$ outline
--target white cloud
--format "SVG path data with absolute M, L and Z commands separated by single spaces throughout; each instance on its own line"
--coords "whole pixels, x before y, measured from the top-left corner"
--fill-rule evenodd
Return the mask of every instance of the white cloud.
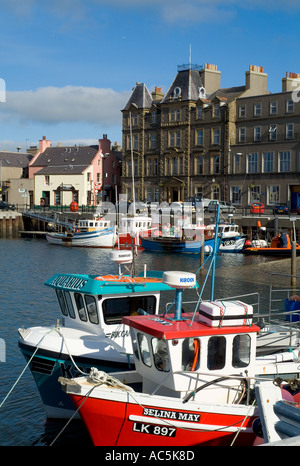
M 54 124 L 78 122 L 83 122 L 106 126 L 111 125 L 120 125 L 122 120 L 121 110 L 124 108 L 130 96 L 131 91 L 117 92 L 111 89 L 103 89 L 79 86 L 66 86 L 61 88 L 55 87 L 45 87 L 29 91 L 17 91 L 7 92 L 6 97 L 6 103 L 3 103 L 0 108 L 0 121 L 4 122 L 8 120 L 15 121 L 24 124 L 31 123 Z

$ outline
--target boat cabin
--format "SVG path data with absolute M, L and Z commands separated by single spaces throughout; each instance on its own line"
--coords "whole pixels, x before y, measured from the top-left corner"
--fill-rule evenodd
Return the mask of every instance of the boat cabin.
M 151 228 L 152 224 L 152 220 L 150 217 L 136 216 L 134 217 L 125 217 L 121 219 L 119 227 L 119 233 L 120 235 L 124 234 L 125 235 L 129 233 L 130 234 L 134 234 L 132 235 L 138 234 L 142 231 L 147 231 Z
M 96 231 L 100 229 L 110 228 L 111 224 L 110 221 L 100 218 L 96 218 L 98 219 L 91 219 L 79 220 L 78 224 L 75 227 L 75 232 L 77 229 L 81 232 L 87 232 Z
M 231 223 L 219 223 L 218 226 L 218 232 L 221 236 L 222 237 L 234 237 L 240 235 L 239 231 L 239 227 L 237 224 Z M 207 229 L 212 229 L 214 232 L 215 228 L 215 225 L 209 225 L 208 224 Z
M 242 376 L 247 371 L 249 375 L 254 374 L 254 365 L 256 354 L 256 335 L 260 328 L 252 324 L 253 307 L 240 302 L 224 303 L 218 301 L 214 302 L 202 302 L 196 314 L 180 312 L 182 289 L 177 288 L 185 283 L 189 284 L 193 283 L 193 275 L 185 272 L 170 272 L 164 275 L 163 281 L 170 286 L 174 286 L 174 281 L 177 282 L 176 291 L 177 310 L 174 315 L 145 316 L 133 317 L 127 316 L 123 318 L 123 322 L 130 327 L 136 370 L 143 378 L 143 391 L 147 393 L 154 393 L 165 396 L 183 397 L 188 390 L 194 390 L 196 383 L 208 383 L 220 377 L 226 377 L 230 375 Z M 197 397 L 205 396 L 205 389 L 197 394 Z M 229 392 L 220 390 L 226 398 Z M 227 379 L 226 385 L 230 385 Z
M 132 277 L 128 275 L 109 275 L 105 276 L 77 274 L 71 274 L 57 273 L 44 283 L 55 290 L 62 316 L 63 326 L 69 327 L 114 339 L 119 344 L 125 347 L 124 338 L 130 342 L 129 331 L 121 322 L 124 316 L 137 315 L 140 309 L 151 315 L 158 313 L 160 302 L 161 292 L 171 290 L 169 286 L 162 282 L 162 273 L 148 272 L 146 276 Z

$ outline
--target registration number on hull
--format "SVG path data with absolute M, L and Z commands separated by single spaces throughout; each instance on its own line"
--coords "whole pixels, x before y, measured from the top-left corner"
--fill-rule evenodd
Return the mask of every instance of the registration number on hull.
M 132 428 L 133 432 L 137 432 L 145 434 L 149 434 L 168 437 L 175 437 L 176 435 L 176 428 L 169 427 L 150 424 L 138 423 L 134 422 Z

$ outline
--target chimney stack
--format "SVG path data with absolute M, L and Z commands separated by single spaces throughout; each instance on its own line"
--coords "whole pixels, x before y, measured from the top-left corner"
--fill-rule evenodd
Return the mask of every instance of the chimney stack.
M 255 65 L 249 65 L 249 71 L 245 72 L 246 78 L 246 85 L 245 83 L 246 90 L 245 94 L 249 95 L 255 95 L 266 94 L 268 93 L 267 88 L 267 79 L 268 75 L 264 72 L 263 67 Z
M 296 90 L 300 85 L 300 74 L 296 73 L 286 72 L 286 77 L 282 79 L 282 92 L 287 92 Z
M 217 70 L 217 65 L 216 65 L 205 63 L 204 68 L 200 70 L 200 74 L 203 86 L 205 88 L 206 94 L 211 94 L 217 90 L 220 89 L 221 85 L 221 72 Z

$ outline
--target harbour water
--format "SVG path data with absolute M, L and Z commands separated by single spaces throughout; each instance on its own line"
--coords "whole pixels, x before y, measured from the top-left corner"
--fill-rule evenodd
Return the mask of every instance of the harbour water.
M 66 420 L 60 421 L 46 420 L 45 413 L 37 390 L 29 369 L 24 370 L 26 363 L 18 347 L 18 328 L 42 325 L 54 325 L 60 314 L 56 297 L 52 289 L 44 286 L 44 282 L 56 272 L 105 274 L 118 272 L 117 266 L 109 261 L 109 250 L 100 249 L 70 248 L 50 245 L 44 240 L 0 239 L 0 255 L 1 259 L 0 278 L 1 287 L 0 298 L 1 309 L 0 316 L 0 446 L 39 446 L 58 445 L 70 446 L 79 441 L 81 447 L 91 445 L 89 437 L 81 421 L 73 421 L 60 433 L 66 424 Z M 267 275 L 275 268 L 280 269 L 282 261 L 273 261 L 269 258 L 244 256 L 243 254 L 222 254 L 217 257 L 216 266 L 215 297 L 223 297 L 260 291 L 262 305 L 268 297 Z M 135 259 L 137 272 L 142 272 L 146 263 L 147 270 L 181 270 L 196 272 L 199 267 L 199 255 L 162 254 L 139 251 Z M 209 299 L 209 289 L 204 296 Z

